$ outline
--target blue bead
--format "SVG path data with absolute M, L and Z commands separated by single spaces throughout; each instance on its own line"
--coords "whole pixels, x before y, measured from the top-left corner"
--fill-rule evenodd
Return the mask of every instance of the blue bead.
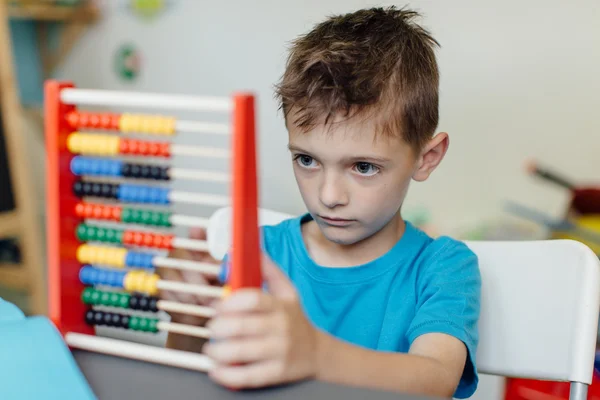
M 102 165 L 101 160 L 95 159 L 88 159 L 86 165 L 86 172 L 84 173 L 91 175 L 100 175 L 102 172 Z
M 79 278 L 81 282 L 82 283 L 86 285 L 92 284 L 93 283 L 91 279 L 92 277 L 93 268 L 89 266 L 85 266 L 80 269 L 79 274 Z
M 221 268 L 219 272 L 218 278 L 220 283 L 222 284 L 226 284 L 228 279 L 230 266 L 229 265 L 228 255 L 226 254 L 221 264 Z
M 143 254 L 142 257 L 143 259 L 141 263 L 142 266 L 147 269 L 152 269 L 153 267 L 153 261 L 154 255 L 150 254 Z
M 122 184 L 121 184 L 119 188 L 119 197 L 118 195 L 119 200 L 123 201 L 124 202 L 131 202 L 131 197 L 132 199 L 131 193 L 131 189 L 130 185 Z
M 71 172 L 75 175 L 80 175 L 81 173 L 81 161 L 79 156 L 76 156 L 71 160 L 70 167 Z
M 116 176 L 121 176 L 122 166 L 122 162 L 120 161 L 113 161 L 110 165 L 110 169 L 108 172 L 109 175 Z

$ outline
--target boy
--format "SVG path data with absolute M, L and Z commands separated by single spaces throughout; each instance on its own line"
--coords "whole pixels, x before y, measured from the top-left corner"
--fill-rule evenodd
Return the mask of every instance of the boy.
M 213 339 L 201 348 L 216 364 L 210 375 L 218 382 L 230 387 L 257 387 L 309 378 L 376 389 L 464 398 L 471 396 L 477 387 L 475 356 L 478 339 L 480 280 L 477 258 L 463 243 L 444 237 L 433 239 L 402 219 L 400 211 L 411 180 L 425 181 L 443 159 L 449 143 L 447 133 L 434 134 L 438 121 L 438 72 L 433 48 L 438 43 L 423 29 L 413 22 L 417 14 L 407 10 L 372 8 L 329 18 L 293 44 L 283 78 L 277 90 L 284 114 L 296 179 L 308 213 L 275 226 L 262 227 L 265 254 L 264 275 L 269 291 L 240 290 L 216 305 L 217 315 L 207 323 Z M 191 348 L 171 337 L 169 347 Z

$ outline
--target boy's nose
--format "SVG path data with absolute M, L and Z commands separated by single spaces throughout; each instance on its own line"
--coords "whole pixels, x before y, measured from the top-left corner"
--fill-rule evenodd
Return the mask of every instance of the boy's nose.
M 333 208 L 339 206 L 348 204 L 348 196 L 343 184 L 341 177 L 329 176 L 324 181 L 321 186 L 320 193 L 320 200 L 322 204 L 329 208 Z

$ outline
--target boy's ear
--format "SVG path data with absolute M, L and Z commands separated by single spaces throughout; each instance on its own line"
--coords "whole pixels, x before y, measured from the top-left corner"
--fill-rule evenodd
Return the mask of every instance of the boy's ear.
M 445 132 L 440 132 L 431 139 L 423 148 L 417 160 L 417 167 L 413 175 L 413 179 L 417 181 L 425 181 L 440 163 L 446 154 L 449 144 L 449 135 Z

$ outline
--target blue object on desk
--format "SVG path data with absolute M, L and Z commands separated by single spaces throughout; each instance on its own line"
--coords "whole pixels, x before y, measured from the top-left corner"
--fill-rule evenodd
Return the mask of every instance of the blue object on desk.
M 41 316 L 27 317 L 13 304 L 0 299 L 0 398 L 4 399 L 35 400 L 43 399 L 48 400 L 86 400 L 97 399 L 77 365 L 62 337 L 50 320 Z

